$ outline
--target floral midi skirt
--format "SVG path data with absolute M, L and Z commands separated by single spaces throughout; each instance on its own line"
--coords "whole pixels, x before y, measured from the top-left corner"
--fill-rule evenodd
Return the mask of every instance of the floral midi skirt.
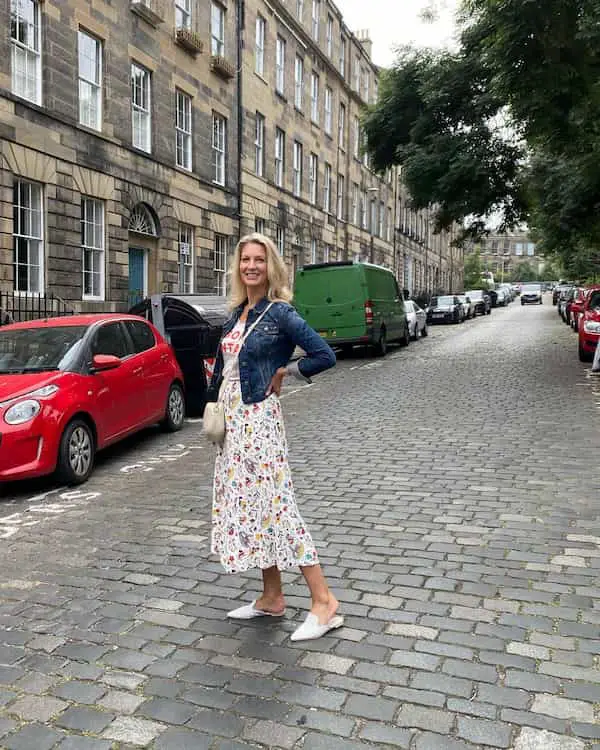
M 226 434 L 223 446 L 218 451 L 215 464 L 212 518 L 212 553 L 218 555 L 226 571 L 232 573 L 245 571 L 251 568 L 263 569 L 275 566 L 281 570 L 292 567 L 318 564 L 317 553 L 310 534 L 297 509 L 288 458 L 287 444 L 280 401 L 275 394 L 256 404 L 243 404 L 239 381 L 231 381 L 226 388 L 224 399 L 226 423 Z

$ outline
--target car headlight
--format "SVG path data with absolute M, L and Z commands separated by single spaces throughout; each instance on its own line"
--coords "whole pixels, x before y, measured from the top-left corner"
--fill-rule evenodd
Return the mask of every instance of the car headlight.
M 584 322 L 584 331 L 590 333 L 600 333 L 600 322 L 596 321 L 588 321 L 590 320 Z
M 41 404 L 36 399 L 27 399 L 17 403 L 9 408 L 4 415 L 4 421 L 10 425 L 17 425 L 25 423 L 33 419 L 39 412 L 41 408 Z

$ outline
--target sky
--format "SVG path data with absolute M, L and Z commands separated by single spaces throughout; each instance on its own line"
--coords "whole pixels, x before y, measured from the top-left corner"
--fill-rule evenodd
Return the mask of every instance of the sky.
M 336 0 L 336 4 L 342 13 L 347 26 L 355 33 L 359 30 L 368 29 L 373 43 L 373 63 L 382 66 L 389 66 L 394 60 L 393 49 L 395 45 L 410 44 L 423 47 L 444 47 L 451 43 L 454 30 L 453 16 L 458 4 L 458 0 Z M 433 6 L 436 10 L 437 19 L 431 23 L 426 23 L 419 16 L 423 10 Z

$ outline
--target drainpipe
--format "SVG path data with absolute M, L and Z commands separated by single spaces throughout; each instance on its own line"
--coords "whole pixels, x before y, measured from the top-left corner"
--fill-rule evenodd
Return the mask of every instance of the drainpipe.
M 243 140 L 243 55 L 244 39 L 245 17 L 245 4 L 244 0 L 237 0 L 236 7 L 236 45 L 237 89 L 236 93 L 237 97 L 237 178 L 238 182 L 237 187 L 237 207 L 238 229 L 238 240 L 242 237 L 242 217 L 243 195 L 242 172 Z

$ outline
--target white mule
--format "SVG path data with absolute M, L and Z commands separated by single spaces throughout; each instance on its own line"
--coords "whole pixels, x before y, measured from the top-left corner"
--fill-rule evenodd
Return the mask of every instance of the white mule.
M 331 630 L 336 629 L 343 626 L 344 620 L 343 616 L 339 615 L 334 615 L 326 624 L 320 624 L 316 615 L 310 612 L 304 621 L 294 632 L 289 639 L 293 641 L 301 641 L 317 639 L 321 637 Z
M 240 607 L 227 613 L 227 617 L 231 619 L 244 620 L 248 620 L 260 617 L 270 616 L 271 617 L 282 617 L 285 613 L 285 609 L 278 613 L 274 613 L 256 608 L 255 606 L 257 599 L 254 602 Z

